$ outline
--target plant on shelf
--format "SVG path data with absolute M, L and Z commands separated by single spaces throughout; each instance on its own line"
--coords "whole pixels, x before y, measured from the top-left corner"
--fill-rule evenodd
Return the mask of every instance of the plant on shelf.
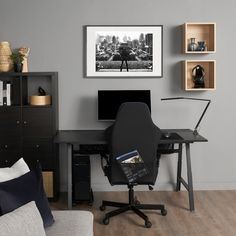
M 24 55 L 21 53 L 17 51 L 15 52 L 13 52 L 10 56 L 11 59 L 14 65 L 14 71 L 17 72 L 22 72 L 23 64 L 22 62 L 24 61 Z

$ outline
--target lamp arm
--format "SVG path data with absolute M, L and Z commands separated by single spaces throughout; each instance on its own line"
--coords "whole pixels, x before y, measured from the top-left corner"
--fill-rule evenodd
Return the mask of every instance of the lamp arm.
M 202 119 L 206 112 L 206 111 L 208 108 L 211 102 L 211 100 L 207 100 L 208 102 L 201 116 L 196 125 L 194 129 L 194 132 L 192 132 L 196 135 L 198 135 L 198 131 L 197 130 L 200 123 Z
M 188 97 L 173 97 L 171 98 L 163 98 L 160 100 L 177 100 L 181 99 L 192 100 L 207 101 L 208 102 L 202 114 L 201 114 L 200 118 L 197 123 L 194 129 L 193 133 L 194 135 L 198 135 L 198 130 L 197 132 L 198 127 L 206 112 L 206 111 L 208 108 L 211 102 L 211 100 L 207 99 L 194 98 Z
M 190 100 L 195 100 L 204 101 L 211 102 L 211 100 L 207 99 L 194 98 L 188 97 L 175 97 L 171 98 L 161 98 L 162 101 L 169 100 L 177 100 L 181 99 Z

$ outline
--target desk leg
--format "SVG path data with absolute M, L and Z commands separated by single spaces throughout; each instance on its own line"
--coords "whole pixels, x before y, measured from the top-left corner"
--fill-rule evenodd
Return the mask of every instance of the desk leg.
M 194 211 L 194 196 L 193 191 L 192 174 L 191 165 L 190 148 L 190 144 L 188 143 L 186 143 L 186 154 L 187 170 L 188 186 L 189 202 L 190 207 L 190 211 Z
M 176 191 L 180 191 L 181 187 L 181 181 L 182 165 L 182 144 L 179 144 L 178 158 L 177 171 L 177 178 Z
M 68 179 L 67 177 L 68 185 L 68 209 L 71 210 L 72 208 L 72 146 L 71 144 L 67 144 L 67 152 L 68 168 L 67 173 Z

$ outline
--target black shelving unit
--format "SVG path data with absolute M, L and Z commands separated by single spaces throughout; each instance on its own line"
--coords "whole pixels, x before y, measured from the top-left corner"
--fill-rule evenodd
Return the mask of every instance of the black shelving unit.
M 6 167 L 10 166 L 22 156 L 27 163 L 32 168 L 38 163 L 40 163 L 42 167 L 45 187 L 46 192 L 49 199 L 56 199 L 59 191 L 59 165 L 58 146 L 53 143 L 53 139 L 58 129 L 58 72 L 38 72 L 20 73 L 9 72 L 5 73 L 0 73 L 0 80 L 11 84 L 11 106 L 0 106 L 0 167 Z M 52 99 L 51 105 L 43 106 L 32 106 L 29 101 L 29 97 L 36 94 L 40 85 Z

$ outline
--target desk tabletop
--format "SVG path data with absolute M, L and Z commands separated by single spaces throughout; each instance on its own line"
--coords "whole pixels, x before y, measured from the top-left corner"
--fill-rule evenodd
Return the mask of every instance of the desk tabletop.
M 105 144 L 107 143 L 104 130 L 59 130 L 57 134 L 54 139 L 55 144 L 56 143 L 61 143 L 80 144 Z M 205 142 L 209 141 L 207 139 L 200 135 L 195 135 L 193 134 L 193 130 L 189 129 L 161 129 L 162 133 L 174 133 L 181 137 L 179 138 L 175 138 L 169 137 L 171 138 L 165 138 L 163 137 L 160 142 L 161 144 L 180 143 L 186 143 L 201 142 Z

